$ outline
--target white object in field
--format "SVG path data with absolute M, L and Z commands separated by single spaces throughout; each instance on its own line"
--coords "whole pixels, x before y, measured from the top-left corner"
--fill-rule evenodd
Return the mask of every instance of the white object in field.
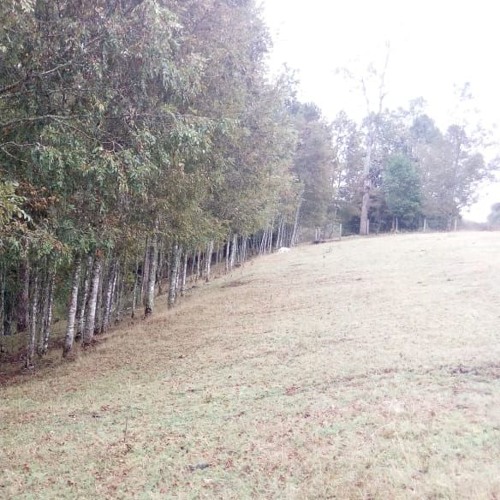
M 279 248 L 279 249 L 277 253 L 282 254 L 280 253 L 285 253 L 290 252 L 290 248 L 286 247 L 283 247 Z

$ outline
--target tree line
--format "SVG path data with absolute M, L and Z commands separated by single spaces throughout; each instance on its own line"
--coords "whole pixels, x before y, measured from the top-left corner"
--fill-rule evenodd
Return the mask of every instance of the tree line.
M 461 218 L 461 211 L 476 201 L 475 192 L 478 185 L 486 179 L 492 179 L 500 164 L 498 157 L 487 161 L 482 153 L 488 145 L 487 132 L 479 127 L 471 131 L 467 124 L 452 124 L 443 132 L 425 111 L 423 99 L 415 99 L 406 109 L 386 110 L 368 115 L 363 124 L 358 125 L 343 113 L 339 114 L 333 123 L 338 177 L 337 182 L 337 209 L 349 232 L 365 234 L 373 232 L 428 230 L 456 230 Z M 361 209 L 368 185 L 369 194 L 368 219 L 371 230 L 361 227 Z M 366 171 L 366 143 L 367 129 L 372 136 L 370 168 Z
M 360 232 L 364 196 L 368 200 L 367 217 L 378 232 L 392 228 L 417 229 L 425 223 L 447 228 L 473 198 L 474 186 L 495 168 L 495 163 L 486 164 L 473 137 L 466 135 L 464 127 L 452 126 L 443 134 L 429 117 L 414 105 L 410 110 L 371 112 L 363 124 L 357 124 L 344 113 L 328 124 L 317 106 L 297 100 L 293 78 L 286 73 L 271 81 L 265 61 L 271 40 L 254 0 L 5 0 L 0 7 L 0 335 L 24 334 L 26 341 L 25 367 L 30 368 L 48 351 L 54 314 L 66 318 L 62 355 L 70 356 L 78 339 L 85 347 L 124 315 L 152 315 L 157 294 L 167 293 L 170 308 L 185 293 L 189 277 L 210 280 L 213 265 L 229 270 L 253 255 L 269 252 L 282 246 L 294 246 L 304 229 L 324 230 L 333 223 L 342 223 L 348 232 Z

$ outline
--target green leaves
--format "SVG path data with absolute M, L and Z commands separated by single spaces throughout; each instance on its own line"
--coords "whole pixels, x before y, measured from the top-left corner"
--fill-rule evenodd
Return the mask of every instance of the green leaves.
M 414 163 L 406 156 L 399 154 L 391 157 L 383 172 L 383 190 L 387 206 L 391 214 L 399 219 L 406 228 L 413 229 L 418 228 L 418 219 L 421 209 L 421 202 L 420 179 Z
M 13 218 L 17 218 L 23 222 L 31 222 L 31 218 L 21 207 L 25 200 L 25 198 L 16 194 L 16 189 L 19 183 L 6 181 L 0 181 L 0 233 L 2 233 L 6 230 L 8 225 L 12 222 Z
M 293 170 L 303 187 L 302 194 L 303 201 L 301 222 L 308 228 L 324 226 L 333 198 L 333 180 L 335 165 L 332 133 L 330 128 L 322 118 L 320 110 L 315 105 L 295 103 L 294 108 L 295 125 L 297 132 L 297 145 L 293 162 Z

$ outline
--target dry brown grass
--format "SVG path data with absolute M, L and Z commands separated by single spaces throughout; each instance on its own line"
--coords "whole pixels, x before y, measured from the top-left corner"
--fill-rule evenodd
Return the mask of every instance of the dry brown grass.
M 397 236 L 302 247 L 291 252 L 262 258 L 197 290 L 173 311 L 159 310 L 155 317 L 114 333 L 108 340 L 70 363 L 55 362 L 52 367 L 2 388 L 0 498 L 291 498 L 387 499 L 398 498 L 500 499 L 500 238 L 498 232 Z

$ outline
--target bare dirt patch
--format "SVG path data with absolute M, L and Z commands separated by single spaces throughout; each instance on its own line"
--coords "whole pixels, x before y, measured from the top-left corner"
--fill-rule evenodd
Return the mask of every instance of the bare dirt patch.
M 7 498 L 465 498 L 500 498 L 500 279 L 500 238 L 494 233 L 453 234 L 413 235 L 353 240 L 302 247 L 285 254 L 268 256 L 201 287 L 173 311 L 162 310 L 151 318 L 113 334 L 108 341 L 79 356 L 73 363 L 57 364 L 37 375 L 2 389 L 0 496 Z

